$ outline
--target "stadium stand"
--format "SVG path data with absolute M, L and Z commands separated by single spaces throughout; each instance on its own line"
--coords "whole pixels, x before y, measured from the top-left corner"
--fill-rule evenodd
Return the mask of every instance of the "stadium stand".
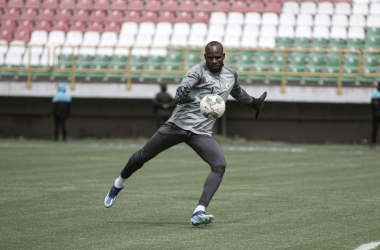
M 263 48 L 338 49 L 372 50 L 380 49 L 380 2 L 376 0 L 367 1 L 359 0 L 270 0 L 266 1 L 226 0 L 90 0 L 0 0 L 0 21 L 0 62 L 4 68 L 24 64 L 29 60 L 25 47 L 20 49 L 27 44 L 47 45 L 51 50 L 56 45 L 71 46 L 87 45 L 96 46 L 177 46 L 179 50 L 142 49 L 134 48 L 129 56 L 129 50 L 125 48 L 101 48 L 57 49 L 55 55 L 48 58 L 46 50 L 34 48 L 31 55 L 33 66 L 47 65 L 55 59 L 57 68 L 71 68 L 71 52 L 75 51 L 77 68 L 102 69 L 121 69 L 126 67 L 127 58 L 131 55 L 131 69 L 181 69 L 181 64 L 184 53 L 179 47 L 203 47 L 205 43 L 214 40 L 222 41 L 226 48 L 232 49 L 227 60 L 230 65 L 240 71 L 263 72 L 263 75 L 241 76 L 244 81 L 281 81 L 281 76 L 266 76 L 265 71 L 282 72 L 283 52 L 256 51 L 238 51 L 239 48 Z M 291 72 L 339 72 L 339 53 L 329 52 L 324 53 L 308 52 L 286 52 L 287 70 Z M 358 72 L 359 59 L 356 53 L 344 53 L 342 63 L 344 73 Z M 379 73 L 379 53 L 368 53 L 364 55 L 365 72 Z M 303 82 L 336 82 L 337 77 L 297 76 L 287 76 L 288 81 Z M 124 79 L 124 74 L 78 73 L 76 77 L 114 79 Z M 187 54 L 188 67 L 202 61 L 201 51 L 189 50 Z M 343 78 L 344 82 L 373 83 L 377 78 L 360 76 Z M 69 73 L 56 72 L 48 74 L 39 74 L 44 77 L 68 77 Z M 135 73 L 134 78 L 147 78 L 155 79 L 157 75 Z M 1 76 L 16 76 L 17 73 L 3 71 Z M 168 80 L 179 76 L 165 75 Z

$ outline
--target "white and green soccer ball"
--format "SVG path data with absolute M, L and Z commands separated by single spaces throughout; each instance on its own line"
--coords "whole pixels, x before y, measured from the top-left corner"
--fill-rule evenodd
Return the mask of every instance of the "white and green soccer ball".
M 223 99 L 218 95 L 214 94 L 209 94 L 202 98 L 201 102 L 200 103 L 200 110 L 203 116 L 209 119 L 214 120 L 219 118 L 224 114 L 225 110 L 225 103 Z

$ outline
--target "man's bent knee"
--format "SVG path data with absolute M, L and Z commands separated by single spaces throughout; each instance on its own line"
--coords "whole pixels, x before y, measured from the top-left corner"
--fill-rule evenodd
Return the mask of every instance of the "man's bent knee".
M 225 161 L 223 162 L 219 162 L 221 163 L 216 164 L 213 166 L 211 168 L 213 172 L 223 175 L 225 172 L 225 170 L 227 166 L 227 165 Z

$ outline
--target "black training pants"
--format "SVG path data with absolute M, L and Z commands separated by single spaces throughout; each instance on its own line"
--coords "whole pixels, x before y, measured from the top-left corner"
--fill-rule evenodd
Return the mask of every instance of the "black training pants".
M 373 122 L 372 137 L 372 144 L 376 144 L 377 137 L 378 133 L 378 129 L 380 120 L 380 117 L 378 117 L 374 116 L 373 118 Z
M 66 119 L 54 119 L 54 140 L 58 140 L 59 130 L 59 128 L 61 128 L 62 136 L 63 140 L 66 141 Z
M 132 174 L 143 166 L 147 162 L 163 151 L 177 144 L 184 142 L 188 145 L 206 162 L 210 165 L 211 171 L 204 184 L 204 189 L 198 204 L 207 207 L 218 188 L 222 180 L 226 166 L 226 162 L 224 154 L 220 146 L 213 137 L 206 135 L 195 134 L 189 131 L 184 130 L 171 123 L 165 123 L 150 139 L 142 149 L 132 155 L 125 167 L 121 173 L 121 177 L 125 179 L 129 178 Z

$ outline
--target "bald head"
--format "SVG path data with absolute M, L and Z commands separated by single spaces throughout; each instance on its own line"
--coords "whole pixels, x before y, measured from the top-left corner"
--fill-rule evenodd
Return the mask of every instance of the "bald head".
M 223 52 L 223 45 L 219 42 L 215 41 L 211 41 L 213 42 L 208 43 L 205 48 L 205 52 L 204 56 L 206 61 L 207 68 L 211 71 L 215 73 L 220 72 L 224 64 L 223 63 L 225 56 Z

